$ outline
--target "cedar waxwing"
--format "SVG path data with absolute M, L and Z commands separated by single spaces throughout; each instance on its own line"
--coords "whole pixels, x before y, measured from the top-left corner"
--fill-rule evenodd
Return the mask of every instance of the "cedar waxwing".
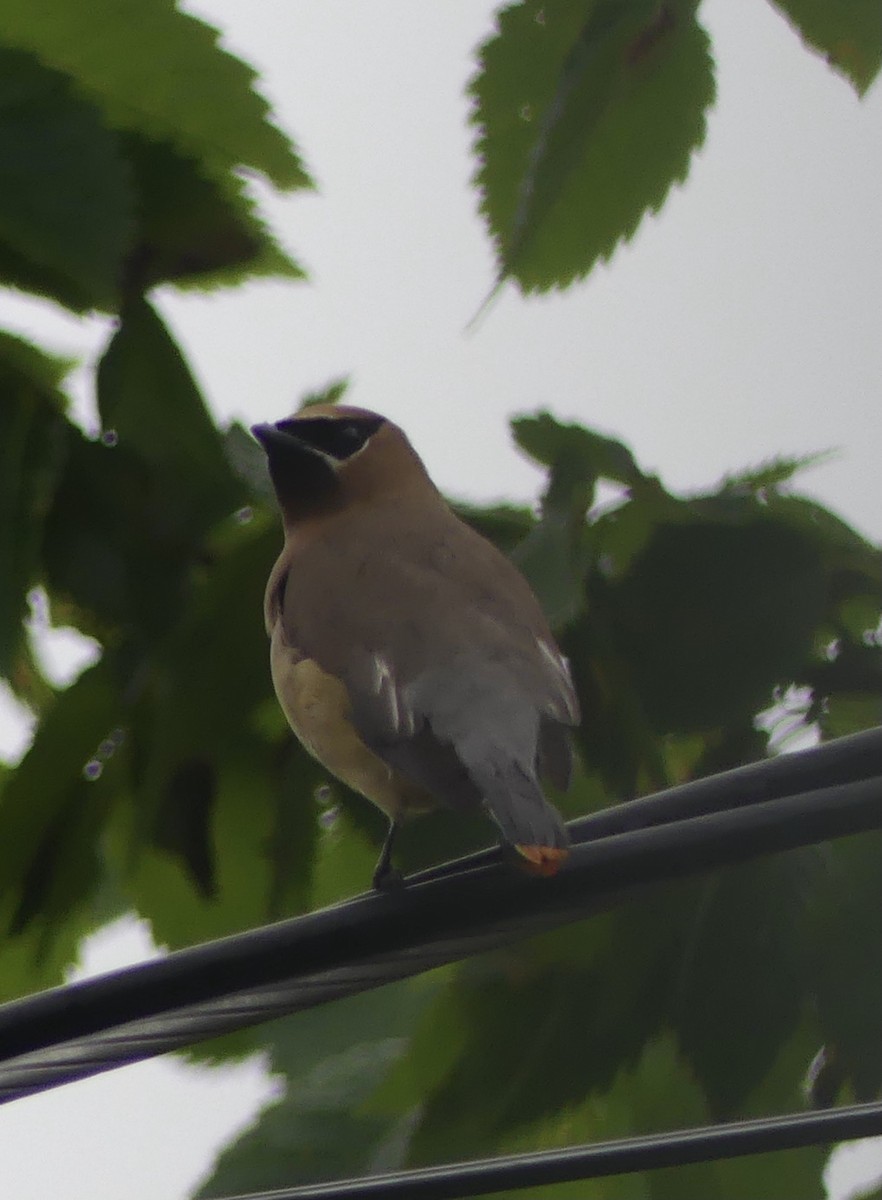
M 544 799 L 538 776 L 566 789 L 571 775 L 571 750 L 566 727 L 578 723 L 578 705 L 566 663 L 556 646 L 536 598 L 512 562 L 452 513 L 402 431 L 384 417 L 355 407 L 323 405 L 306 408 L 289 419 L 252 428 L 265 451 L 284 522 L 285 546 L 271 573 L 265 595 L 265 622 L 271 642 L 271 672 L 276 693 L 290 725 L 306 749 L 334 775 L 383 809 L 391 824 L 372 882 L 379 888 L 398 879 L 389 860 L 395 831 L 405 817 L 439 806 L 464 811 L 484 809 L 533 874 L 552 875 L 567 855 L 568 835 L 559 813 Z

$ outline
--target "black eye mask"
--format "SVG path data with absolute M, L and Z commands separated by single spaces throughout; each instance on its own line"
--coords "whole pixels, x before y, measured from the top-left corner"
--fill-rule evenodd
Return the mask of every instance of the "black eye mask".
M 383 422 L 383 418 L 322 418 L 293 419 L 277 422 L 278 429 L 295 437 L 298 441 L 340 461 L 344 461 L 362 448 Z

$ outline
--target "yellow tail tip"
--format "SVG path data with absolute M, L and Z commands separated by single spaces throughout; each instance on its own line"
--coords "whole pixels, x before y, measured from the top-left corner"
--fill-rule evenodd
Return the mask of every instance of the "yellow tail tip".
M 543 846 L 516 845 L 515 849 L 524 861 L 521 865 L 525 871 L 531 874 L 544 877 L 550 877 L 556 874 L 569 854 L 569 849 Z

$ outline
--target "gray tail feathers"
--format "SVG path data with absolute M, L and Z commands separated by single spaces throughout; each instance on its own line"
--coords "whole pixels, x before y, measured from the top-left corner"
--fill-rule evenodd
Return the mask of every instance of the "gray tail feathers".
M 569 835 L 560 814 L 545 798 L 536 780 L 525 772 L 519 763 L 511 762 L 502 770 L 493 771 L 469 772 L 482 791 L 486 809 L 498 827 L 504 840 L 511 845 L 563 848 L 569 846 Z

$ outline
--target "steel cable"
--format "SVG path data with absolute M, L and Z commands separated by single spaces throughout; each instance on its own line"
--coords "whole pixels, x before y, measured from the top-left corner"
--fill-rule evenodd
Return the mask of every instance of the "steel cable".
M 227 1200 L 391 1200 L 453 1200 L 497 1192 L 656 1169 L 854 1139 L 882 1133 L 882 1102 L 817 1112 L 786 1115 L 597 1143 L 569 1148 L 459 1163 L 448 1163 L 426 1168 L 223 1198 Z
M 571 824 L 577 841 L 567 868 L 552 880 L 530 880 L 487 855 L 413 877 L 400 892 L 364 895 L 325 910 L 177 952 L 162 959 L 42 993 L 0 1007 L 0 1103 L 398 979 L 609 908 L 653 884 L 834 837 L 882 827 L 882 776 L 855 777 L 856 773 L 882 767 L 882 729 L 805 752 L 742 768 L 585 818 Z M 804 787 L 814 779 L 825 784 L 796 794 L 781 794 L 789 778 Z

